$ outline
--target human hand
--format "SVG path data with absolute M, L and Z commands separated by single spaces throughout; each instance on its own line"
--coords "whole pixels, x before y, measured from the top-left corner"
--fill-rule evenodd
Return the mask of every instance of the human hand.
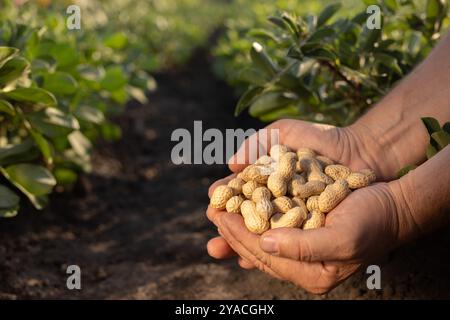
M 339 163 L 346 165 L 355 171 L 364 168 L 371 168 L 375 170 L 378 178 L 387 179 L 393 174 L 388 165 L 388 156 L 370 136 L 370 133 L 362 127 L 357 127 L 339 128 L 332 126 L 314 124 L 296 120 L 281 120 L 273 123 L 266 128 L 269 129 L 279 129 L 279 143 L 289 146 L 294 149 L 302 147 L 309 147 Z M 236 255 L 233 251 L 222 237 L 218 237 L 211 240 L 208 244 L 208 251 L 211 256 L 220 259 L 226 258 Z M 249 155 L 257 150 L 248 150 L 249 141 L 247 140 L 240 149 L 235 157 L 230 160 L 230 168 L 234 173 L 243 170 L 248 163 Z M 208 207 L 207 214 L 209 219 L 218 226 L 218 219 L 223 212 Z M 244 152 L 247 163 L 234 164 L 237 155 Z M 245 268 L 250 268 L 254 266 L 240 257 L 239 264 Z M 210 195 L 215 187 L 226 182 L 227 178 L 218 181 L 211 186 L 210 191 Z M 376 161 L 378 156 L 384 161 Z

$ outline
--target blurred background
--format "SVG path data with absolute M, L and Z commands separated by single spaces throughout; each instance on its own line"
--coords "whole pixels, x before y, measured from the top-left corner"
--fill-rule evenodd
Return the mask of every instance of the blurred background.
M 352 123 L 423 59 L 449 27 L 448 2 L 441 0 L 343 0 L 335 2 L 316 0 L 114 0 L 104 1 L 0 0 L 0 299 L 34 298 L 207 299 L 385 299 L 450 298 L 449 254 L 450 232 L 449 228 L 388 254 L 377 262 L 382 270 L 382 290 L 368 291 L 364 269 L 329 294 L 319 297 L 255 271 L 240 270 L 235 261 L 215 261 L 206 254 L 206 241 L 217 234 L 215 228 L 205 217 L 209 184 L 229 173 L 225 165 L 173 165 L 170 156 L 172 148 L 171 133 L 178 128 L 193 130 L 193 120 L 203 120 L 203 128 L 261 128 L 271 121 L 287 117 L 344 126 Z M 82 291 L 71 291 L 66 288 L 66 267 L 73 264 L 80 266 L 82 273 Z M 367 7 L 376 3 L 382 12 L 382 28 L 373 30 L 366 27 Z M 71 29 L 77 12 L 66 10 L 72 4 L 80 9 L 80 28 Z

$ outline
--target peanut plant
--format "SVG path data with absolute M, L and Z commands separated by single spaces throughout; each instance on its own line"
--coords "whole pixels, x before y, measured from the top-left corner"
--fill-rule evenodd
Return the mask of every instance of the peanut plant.
M 42 21 L 24 11 L 19 15 L 17 9 L 9 1 L 1 0 L 7 10 L 0 13 L 0 216 L 9 217 L 16 215 L 19 208 L 20 194 L 26 196 L 36 209 L 42 209 L 48 202 L 48 197 L 58 184 L 60 190 L 71 186 L 76 180 L 79 172 L 89 172 L 91 168 L 91 151 L 97 138 L 114 139 L 120 137 L 120 128 L 107 120 L 108 116 L 119 113 L 126 102 L 132 98 L 144 103 L 146 99 L 145 92 L 152 87 L 152 77 L 136 69 L 133 64 L 127 61 L 124 47 L 119 46 L 120 39 L 99 39 L 97 34 L 68 33 L 65 27 L 65 18 L 62 14 L 49 12 Z
M 328 5 L 317 15 L 297 16 L 296 12 L 285 12 L 268 18 L 271 27 L 249 31 L 248 36 L 255 39 L 248 55 L 251 61 L 242 69 L 238 82 L 246 87 L 235 109 L 236 116 L 248 108 L 251 116 L 267 121 L 288 117 L 339 125 L 347 125 L 353 122 L 372 105 L 381 99 L 395 83 L 412 70 L 414 66 L 424 59 L 436 42 L 440 39 L 444 29 L 448 24 L 448 1 L 444 0 L 413 1 L 408 0 L 364 1 L 365 6 L 363 11 L 349 18 L 342 17 L 334 18 L 341 8 L 339 3 Z M 381 10 L 381 28 L 370 29 L 366 23 L 370 15 L 365 9 L 370 4 L 377 4 Z

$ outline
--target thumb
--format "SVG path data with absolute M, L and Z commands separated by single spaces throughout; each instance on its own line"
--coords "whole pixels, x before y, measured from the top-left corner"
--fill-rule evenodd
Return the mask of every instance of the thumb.
M 303 230 L 295 228 L 284 228 L 272 229 L 264 233 L 260 238 L 260 246 L 262 250 L 268 253 L 290 259 L 308 262 L 327 261 L 333 261 L 340 260 L 345 258 L 342 253 L 342 247 L 339 243 L 342 241 L 335 231 L 329 227 L 324 227 L 310 230 Z

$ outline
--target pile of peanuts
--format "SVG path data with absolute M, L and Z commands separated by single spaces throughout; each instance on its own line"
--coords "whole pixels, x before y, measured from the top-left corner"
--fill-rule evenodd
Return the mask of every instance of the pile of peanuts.
M 241 214 L 248 230 L 258 235 L 269 229 L 284 227 L 311 229 L 323 227 L 325 223 L 325 214 L 331 211 L 355 189 L 366 187 L 376 180 L 375 173 L 370 169 L 364 169 L 354 173 L 348 167 L 334 163 L 331 159 L 317 154 L 310 148 L 301 148 L 294 152 L 286 146 L 278 144 L 271 147 L 269 155 L 261 156 L 255 163 L 248 166 L 227 184 L 218 186 L 214 191 L 210 200 L 210 205 L 214 208 L 232 213 Z

